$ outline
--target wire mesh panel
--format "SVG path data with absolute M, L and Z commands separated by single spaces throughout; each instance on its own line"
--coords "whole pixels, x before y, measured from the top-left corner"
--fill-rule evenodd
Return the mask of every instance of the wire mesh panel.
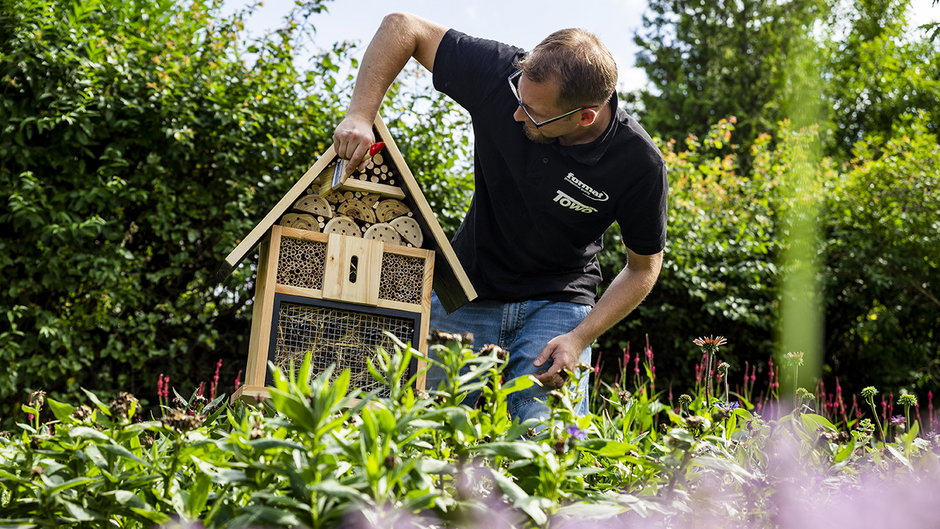
M 416 304 L 421 303 L 424 280 L 425 258 L 406 256 L 386 252 L 383 256 L 378 298 Z
M 281 237 L 276 280 L 278 284 L 315 289 L 321 289 L 323 285 L 324 265 L 326 254 L 326 243 L 287 237 Z
M 334 378 L 347 368 L 351 371 L 350 387 L 368 392 L 383 387 L 369 373 L 366 360 L 375 356 L 377 347 L 381 347 L 390 352 L 394 351 L 394 343 L 383 331 L 390 332 L 403 342 L 413 341 L 417 324 L 416 319 L 348 310 L 337 308 L 282 301 L 276 315 L 276 331 L 273 352 L 270 356 L 274 364 L 286 372 L 292 360 L 295 370 L 299 367 L 306 353 L 310 350 L 313 377 L 322 372 L 331 364 L 335 364 Z M 387 389 L 379 393 L 387 396 Z

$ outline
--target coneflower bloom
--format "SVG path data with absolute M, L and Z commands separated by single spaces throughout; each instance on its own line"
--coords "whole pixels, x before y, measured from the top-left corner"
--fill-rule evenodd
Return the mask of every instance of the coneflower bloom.
M 727 340 L 722 336 L 709 336 L 705 337 L 700 337 L 693 340 L 693 344 L 703 348 L 707 351 L 713 353 L 717 351 L 719 347 L 726 344 Z

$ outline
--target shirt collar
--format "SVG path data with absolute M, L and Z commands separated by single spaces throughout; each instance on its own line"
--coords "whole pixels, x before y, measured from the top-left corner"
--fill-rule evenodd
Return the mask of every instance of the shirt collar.
M 557 141 L 550 144 L 555 150 L 579 163 L 591 166 L 596 166 L 611 144 L 620 124 L 621 118 L 617 95 L 615 91 L 608 103 L 611 108 L 611 120 L 604 132 L 596 139 L 588 143 L 569 146 L 562 146 Z

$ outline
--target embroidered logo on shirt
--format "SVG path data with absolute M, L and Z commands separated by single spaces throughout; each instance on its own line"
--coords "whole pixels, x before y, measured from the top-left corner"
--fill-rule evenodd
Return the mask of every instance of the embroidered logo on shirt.
M 594 213 L 598 211 L 596 208 L 588 206 L 574 199 L 570 196 L 560 190 L 556 190 L 557 194 L 553 201 L 558 203 L 564 207 L 576 211 L 586 213 Z
M 569 172 L 565 177 L 565 181 L 573 185 L 586 196 L 591 199 L 597 201 L 606 201 L 610 198 L 607 193 L 602 191 L 598 191 L 594 189 L 587 184 L 575 177 L 573 173 Z

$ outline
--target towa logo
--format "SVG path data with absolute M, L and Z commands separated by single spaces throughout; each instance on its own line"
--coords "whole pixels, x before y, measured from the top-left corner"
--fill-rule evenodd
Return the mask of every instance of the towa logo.
M 591 199 L 597 201 L 606 201 L 610 198 L 607 193 L 602 191 L 598 191 L 594 189 L 574 176 L 570 171 L 565 177 L 565 181 L 566 181 L 574 186 L 586 196 Z
M 598 211 L 596 208 L 588 206 L 574 199 L 570 196 L 560 190 L 556 190 L 557 194 L 553 201 L 566 208 L 576 211 L 586 213 L 594 213 Z

